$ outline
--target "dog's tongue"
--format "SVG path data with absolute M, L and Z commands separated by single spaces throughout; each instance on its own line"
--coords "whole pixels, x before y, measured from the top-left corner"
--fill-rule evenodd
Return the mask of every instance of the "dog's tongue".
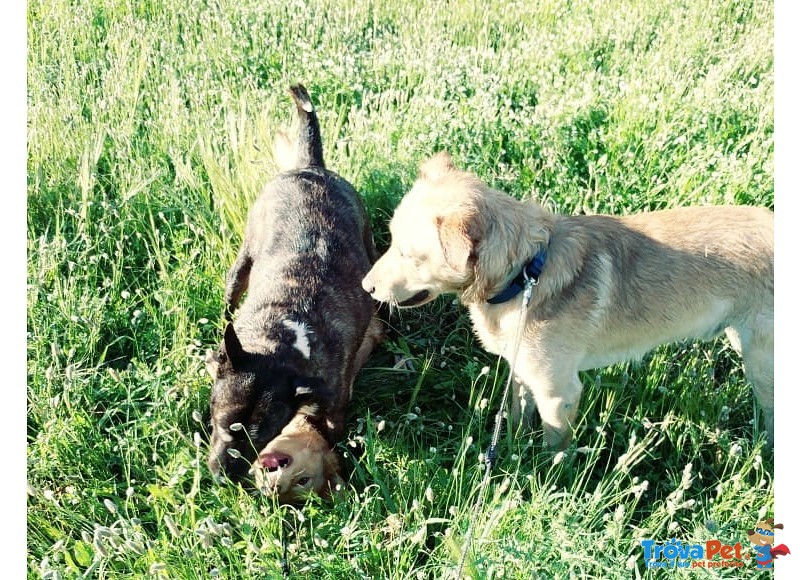
M 291 463 L 292 459 L 289 455 L 277 452 L 271 452 L 260 455 L 260 461 L 262 465 L 266 470 L 271 471 L 286 467 Z

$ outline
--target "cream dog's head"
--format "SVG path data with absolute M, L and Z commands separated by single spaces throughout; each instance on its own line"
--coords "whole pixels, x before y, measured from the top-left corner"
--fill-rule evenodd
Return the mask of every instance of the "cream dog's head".
M 392 239 L 390 248 L 374 265 L 362 282 L 362 286 L 374 299 L 401 307 L 419 306 L 432 300 L 441 294 L 456 293 L 464 304 L 484 300 L 500 288 L 521 263 L 531 258 L 538 244 L 546 244 L 549 235 L 543 224 L 547 221 L 547 213 L 536 204 L 520 202 L 509 196 L 491 189 L 474 175 L 456 168 L 449 154 L 442 151 L 421 165 L 418 179 L 396 209 L 389 226 Z
M 309 421 L 307 416 L 299 413 L 294 418 L 275 439 L 269 442 L 259 454 L 253 466 L 257 488 L 267 493 L 276 493 L 282 503 L 298 503 L 306 499 L 310 494 L 315 493 L 325 498 L 329 497 L 343 481 L 338 472 L 339 467 L 337 455 L 330 447 L 327 441 Z

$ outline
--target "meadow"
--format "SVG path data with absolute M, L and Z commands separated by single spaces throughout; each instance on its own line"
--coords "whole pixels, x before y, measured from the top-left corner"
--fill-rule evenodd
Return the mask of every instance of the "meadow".
M 660 347 L 641 361 L 584 373 L 580 423 L 572 447 L 556 455 L 543 450 L 540 431 L 503 434 L 488 496 L 479 513 L 473 509 L 507 367 L 479 347 L 464 309 L 449 297 L 387 317 L 389 335 L 357 378 L 347 438 L 339 447 L 349 480 L 344 491 L 332 501 L 313 500 L 301 508 L 279 508 L 271 498 L 213 482 L 206 466 L 210 385 L 202 357 L 221 339 L 223 279 L 237 252 L 249 204 L 276 171 L 270 152 L 274 132 L 291 126 L 294 111 L 286 89 L 294 81 L 306 84 L 320 114 L 327 165 L 353 183 L 367 205 L 380 251 L 389 245 L 387 222 L 423 159 L 442 149 L 493 186 L 519 198 L 531 197 L 560 213 L 628 213 L 695 204 L 743 204 L 773 207 L 773 3 L 766 1 L 675 0 L 521 1 L 187 0 L 183 2 L 28 1 L 27 314 L 27 573 L 30 578 L 280 578 L 284 526 L 292 578 L 445 578 L 453 574 L 470 521 L 476 532 L 464 572 L 472 578 L 661 578 L 645 564 L 641 541 L 740 544 L 752 554 L 745 532 L 774 511 L 773 456 L 760 433 L 760 416 L 738 359 L 724 340 Z M 742 577 L 741 568 L 697 568 L 696 577 Z M 748 577 L 770 577 L 745 560 Z

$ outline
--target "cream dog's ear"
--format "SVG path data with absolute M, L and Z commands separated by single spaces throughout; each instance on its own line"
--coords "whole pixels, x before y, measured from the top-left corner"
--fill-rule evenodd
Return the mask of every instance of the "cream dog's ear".
M 476 213 L 463 208 L 461 211 L 437 217 L 436 222 L 441 246 L 447 264 L 457 272 L 465 273 L 470 263 L 477 259 L 477 247 L 480 240 L 480 232 L 481 228 Z
M 451 156 L 448 152 L 443 151 L 436 154 L 420 165 L 419 178 L 432 181 L 436 180 L 448 174 L 456 169 Z

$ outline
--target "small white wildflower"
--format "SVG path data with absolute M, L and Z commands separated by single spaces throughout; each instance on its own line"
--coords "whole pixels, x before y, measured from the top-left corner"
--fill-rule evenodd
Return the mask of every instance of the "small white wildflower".
M 481 410 L 485 410 L 488 405 L 488 399 L 484 398 L 482 398 L 479 403 L 478 405 L 478 409 Z
M 583 454 L 587 454 L 594 451 L 594 448 L 586 446 L 583 446 L 576 449 L 577 452 Z
M 154 562 L 149 569 L 149 575 L 157 575 L 159 572 L 166 571 L 167 567 L 166 564 L 159 562 Z
M 466 446 L 469 447 L 472 445 L 474 440 L 472 436 L 471 435 L 467 437 L 465 441 Z
M 506 479 L 505 477 L 501 483 L 501 484 L 497 490 L 497 494 L 500 495 L 504 494 L 508 489 L 510 486 L 510 480 L 507 476 Z
M 129 498 L 133 496 L 134 494 L 134 488 L 129 486 L 128 488 L 127 488 L 125 493 L 127 498 Z
M 196 447 L 200 447 L 202 443 L 202 440 L 200 435 L 199 432 L 194 432 L 193 437 L 194 443 Z
M 678 529 L 679 525 L 678 522 L 677 522 L 674 521 L 669 524 L 668 529 L 671 533 L 672 532 Z
M 93 545 L 95 549 L 101 556 L 106 557 L 109 555 L 108 551 L 103 544 L 100 538 L 96 537 L 94 540 Z
M 553 464 L 554 466 L 559 464 L 563 461 L 565 454 L 563 451 L 559 451 L 553 458 Z
M 688 489 L 690 486 L 694 478 L 692 475 L 692 464 L 690 461 L 685 467 L 683 471 L 681 483 L 681 489 Z
M 484 376 L 489 374 L 490 370 L 489 366 L 485 366 L 481 369 L 479 377 L 480 376 Z
M 209 323 L 209 321 L 208 319 L 203 317 L 198 320 L 198 323 L 201 325 L 205 325 Z
M 427 531 L 426 526 L 422 525 L 419 529 L 411 538 L 411 543 L 419 545 L 423 544 L 425 540 L 427 535 Z
M 238 459 L 242 457 L 241 453 L 236 449 L 232 448 L 228 448 L 227 451 L 228 455 L 236 459 Z
M 120 295 L 123 300 L 127 300 L 131 296 L 129 291 L 125 290 L 123 290 L 120 294 Z
M 196 409 L 192 411 L 192 415 L 191 415 L 193 420 L 198 423 L 202 423 L 202 415 L 200 411 Z
M 512 454 L 510 458 L 511 458 L 512 461 L 518 461 L 519 459 L 519 455 L 517 454 Z
M 234 422 L 236 423 L 232 423 L 229 427 L 230 431 L 238 432 L 239 431 L 243 430 L 244 428 L 243 424 L 239 422 Z
M 209 571 L 209 575 L 214 578 L 218 577 L 220 575 L 220 571 L 217 567 L 213 568 Z
M 164 515 L 163 520 L 164 523 L 167 527 L 173 537 L 177 538 L 180 534 L 176 525 L 173 519 L 168 515 Z
M 54 493 L 53 491 L 49 489 L 45 489 L 42 493 L 43 497 L 47 500 L 49 501 L 53 501 L 54 499 Z
M 385 420 L 381 420 L 378 424 L 376 429 L 379 433 L 384 430 L 385 426 L 386 426 L 386 422 Z
M 434 493 L 431 487 L 427 487 L 425 491 L 425 495 L 426 499 L 431 504 L 434 500 Z
M 126 548 L 131 551 L 139 555 L 143 554 L 145 551 L 145 547 L 142 542 L 131 540 L 125 542 Z
M 729 451 L 729 455 L 733 457 L 737 457 L 741 456 L 743 451 L 742 446 L 737 443 L 734 443 L 731 447 Z

